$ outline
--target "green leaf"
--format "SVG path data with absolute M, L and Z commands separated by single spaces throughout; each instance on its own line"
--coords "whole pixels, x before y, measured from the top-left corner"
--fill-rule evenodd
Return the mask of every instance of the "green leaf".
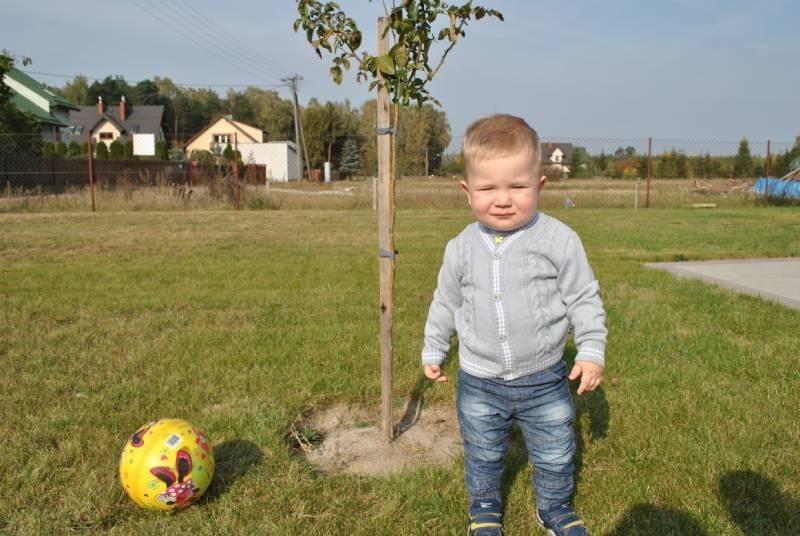
M 335 66 L 330 69 L 330 70 L 332 77 L 334 81 L 337 85 L 340 85 L 342 81 L 342 70 L 339 66 Z
M 375 58 L 376 65 L 378 70 L 382 73 L 389 75 L 395 75 L 395 68 L 394 63 L 392 59 L 389 55 L 383 55 Z
M 400 43 L 396 44 L 398 45 L 393 46 L 389 53 L 389 55 L 393 58 L 394 62 L 397 67 L 402 68 L 408 63 L 408 50 L 405 46 Z
M 362 35 L 360 31 L 356 31 L 352 33 L 351 38 L 351 46 L 354 51 L 357 50 L 360 46 L 362 42 Z

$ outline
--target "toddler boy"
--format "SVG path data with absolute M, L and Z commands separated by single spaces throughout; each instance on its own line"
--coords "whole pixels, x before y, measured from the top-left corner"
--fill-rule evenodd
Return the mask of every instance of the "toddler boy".
M 478 120 L 468 128 L 462 145 L 466 179 L 460 183 L 476 220 L 448 243 L 426 325 L 422 361 L 427 378 L 440 382 L 448 381 L 441 368 L 449 351 L 451 335 L 459 335 L 457 409 L 465 454 L 467 487 L 470 503 L 468 533 L 476 536 L 501 535 L 503 522 L 500 483 L 511 424 L 519 424 L 531 461 L 538 522 L 555 536 L 581 536 L 589 533 L 572 506 L 575 441 L 573 422 L 575 413 L 567 380 L 580 379 L 578 394 L 594 390 L 602 381 L 607 330 L 599 288 L 578 235 L 563 223 L 537 211 L 539 193 L 547 178 L 540 175 L 540 145 L 537 133 L 522 119 L 508 115 L 496 115 Z M 571 323 L 578 354 L 569 375 L 562 355 Z

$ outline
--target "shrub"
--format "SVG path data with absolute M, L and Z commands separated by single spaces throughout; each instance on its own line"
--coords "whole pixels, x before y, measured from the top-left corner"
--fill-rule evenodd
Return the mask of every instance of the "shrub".
M 155 148 L 156 158 L 160 160 L 167 160 L 169 155 L 168 154 L 168 147 L 166 141 L 162 140 L 157 140 Z
M 134 153 L 133 140 L 129 139 L 123 144 L 123 153 L 124 159 L 129 160 L 134 160 Z
M 119 142 L 119 140 L 113 140 L 109 147 L 109 159 L 114 160 L 121 160 L 124 155 L 124 149 L 122 143 Z
M 98 160 L 109 160 L 109 153 L 107 145 L 103 142 L 97 142 L 95 150 L 95 158 Z
M 43 158 L 49 158 L 53 157 L 55 153 L 55 149 L 53 143 L 49 141 L 44 141 L 41 146 L 41 150 Z
M 62 141 L 58 141 L 55 145 L 55 154 L 60 157 L 65 157 L 67 153 L 67 148 L 66 144 Z
M 80 157 L 83 151 L 81 149 L 81 145 L 75 141 L 71 141 L 67 148 L 67 158 L 76 158 Z
M 233 149 L 230 143 L 231 142 L 228 142 L 222 154 L 223 158 L 227 161 L 232 162 L 234 158 L 234 154 Z

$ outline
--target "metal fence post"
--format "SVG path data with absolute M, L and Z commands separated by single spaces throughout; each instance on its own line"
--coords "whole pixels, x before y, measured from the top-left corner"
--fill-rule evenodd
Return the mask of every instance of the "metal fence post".
M 87 142 L 88 146 L 88 161 L 89 183 L 90 188 L 91 200 L 92 212 L 96 211 L 95 199 L 94 182 L 94 162 L 93 155 L 92 138 L 93 134 L 90 129 L 88 136 Z
M 768 191 L 771 167 L 770 165 L 771 157 L 771 142 L 769 139 L 767 142 L 767 153 L 765 165 L 766 168 L 765 173 L 765 189 L 764 202 L 765 206 L 769 206 L 769 191 Z
M 652 137 L 648 137 L 648 159 L 647 174 L 646 191 L 645 208 L 650 208 L 650 188 L 652 173 Z

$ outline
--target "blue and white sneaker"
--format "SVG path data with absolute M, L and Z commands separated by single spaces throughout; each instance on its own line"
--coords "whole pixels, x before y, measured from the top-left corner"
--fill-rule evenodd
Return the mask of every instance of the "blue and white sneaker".
M 589 533 L 583 521 L 571 505 L 564 505 L 555 509 L 546 512 L 541 510 L 537 510 L 537 521 L 547 532 L 549 536 L 588 536 Z
M 504 536 L 503 528 L 502 507 L 498 501 L 489 499 L 491 500 L 474 500 L 470 508 L 469 519 L 467 529 L 467 536 Z

